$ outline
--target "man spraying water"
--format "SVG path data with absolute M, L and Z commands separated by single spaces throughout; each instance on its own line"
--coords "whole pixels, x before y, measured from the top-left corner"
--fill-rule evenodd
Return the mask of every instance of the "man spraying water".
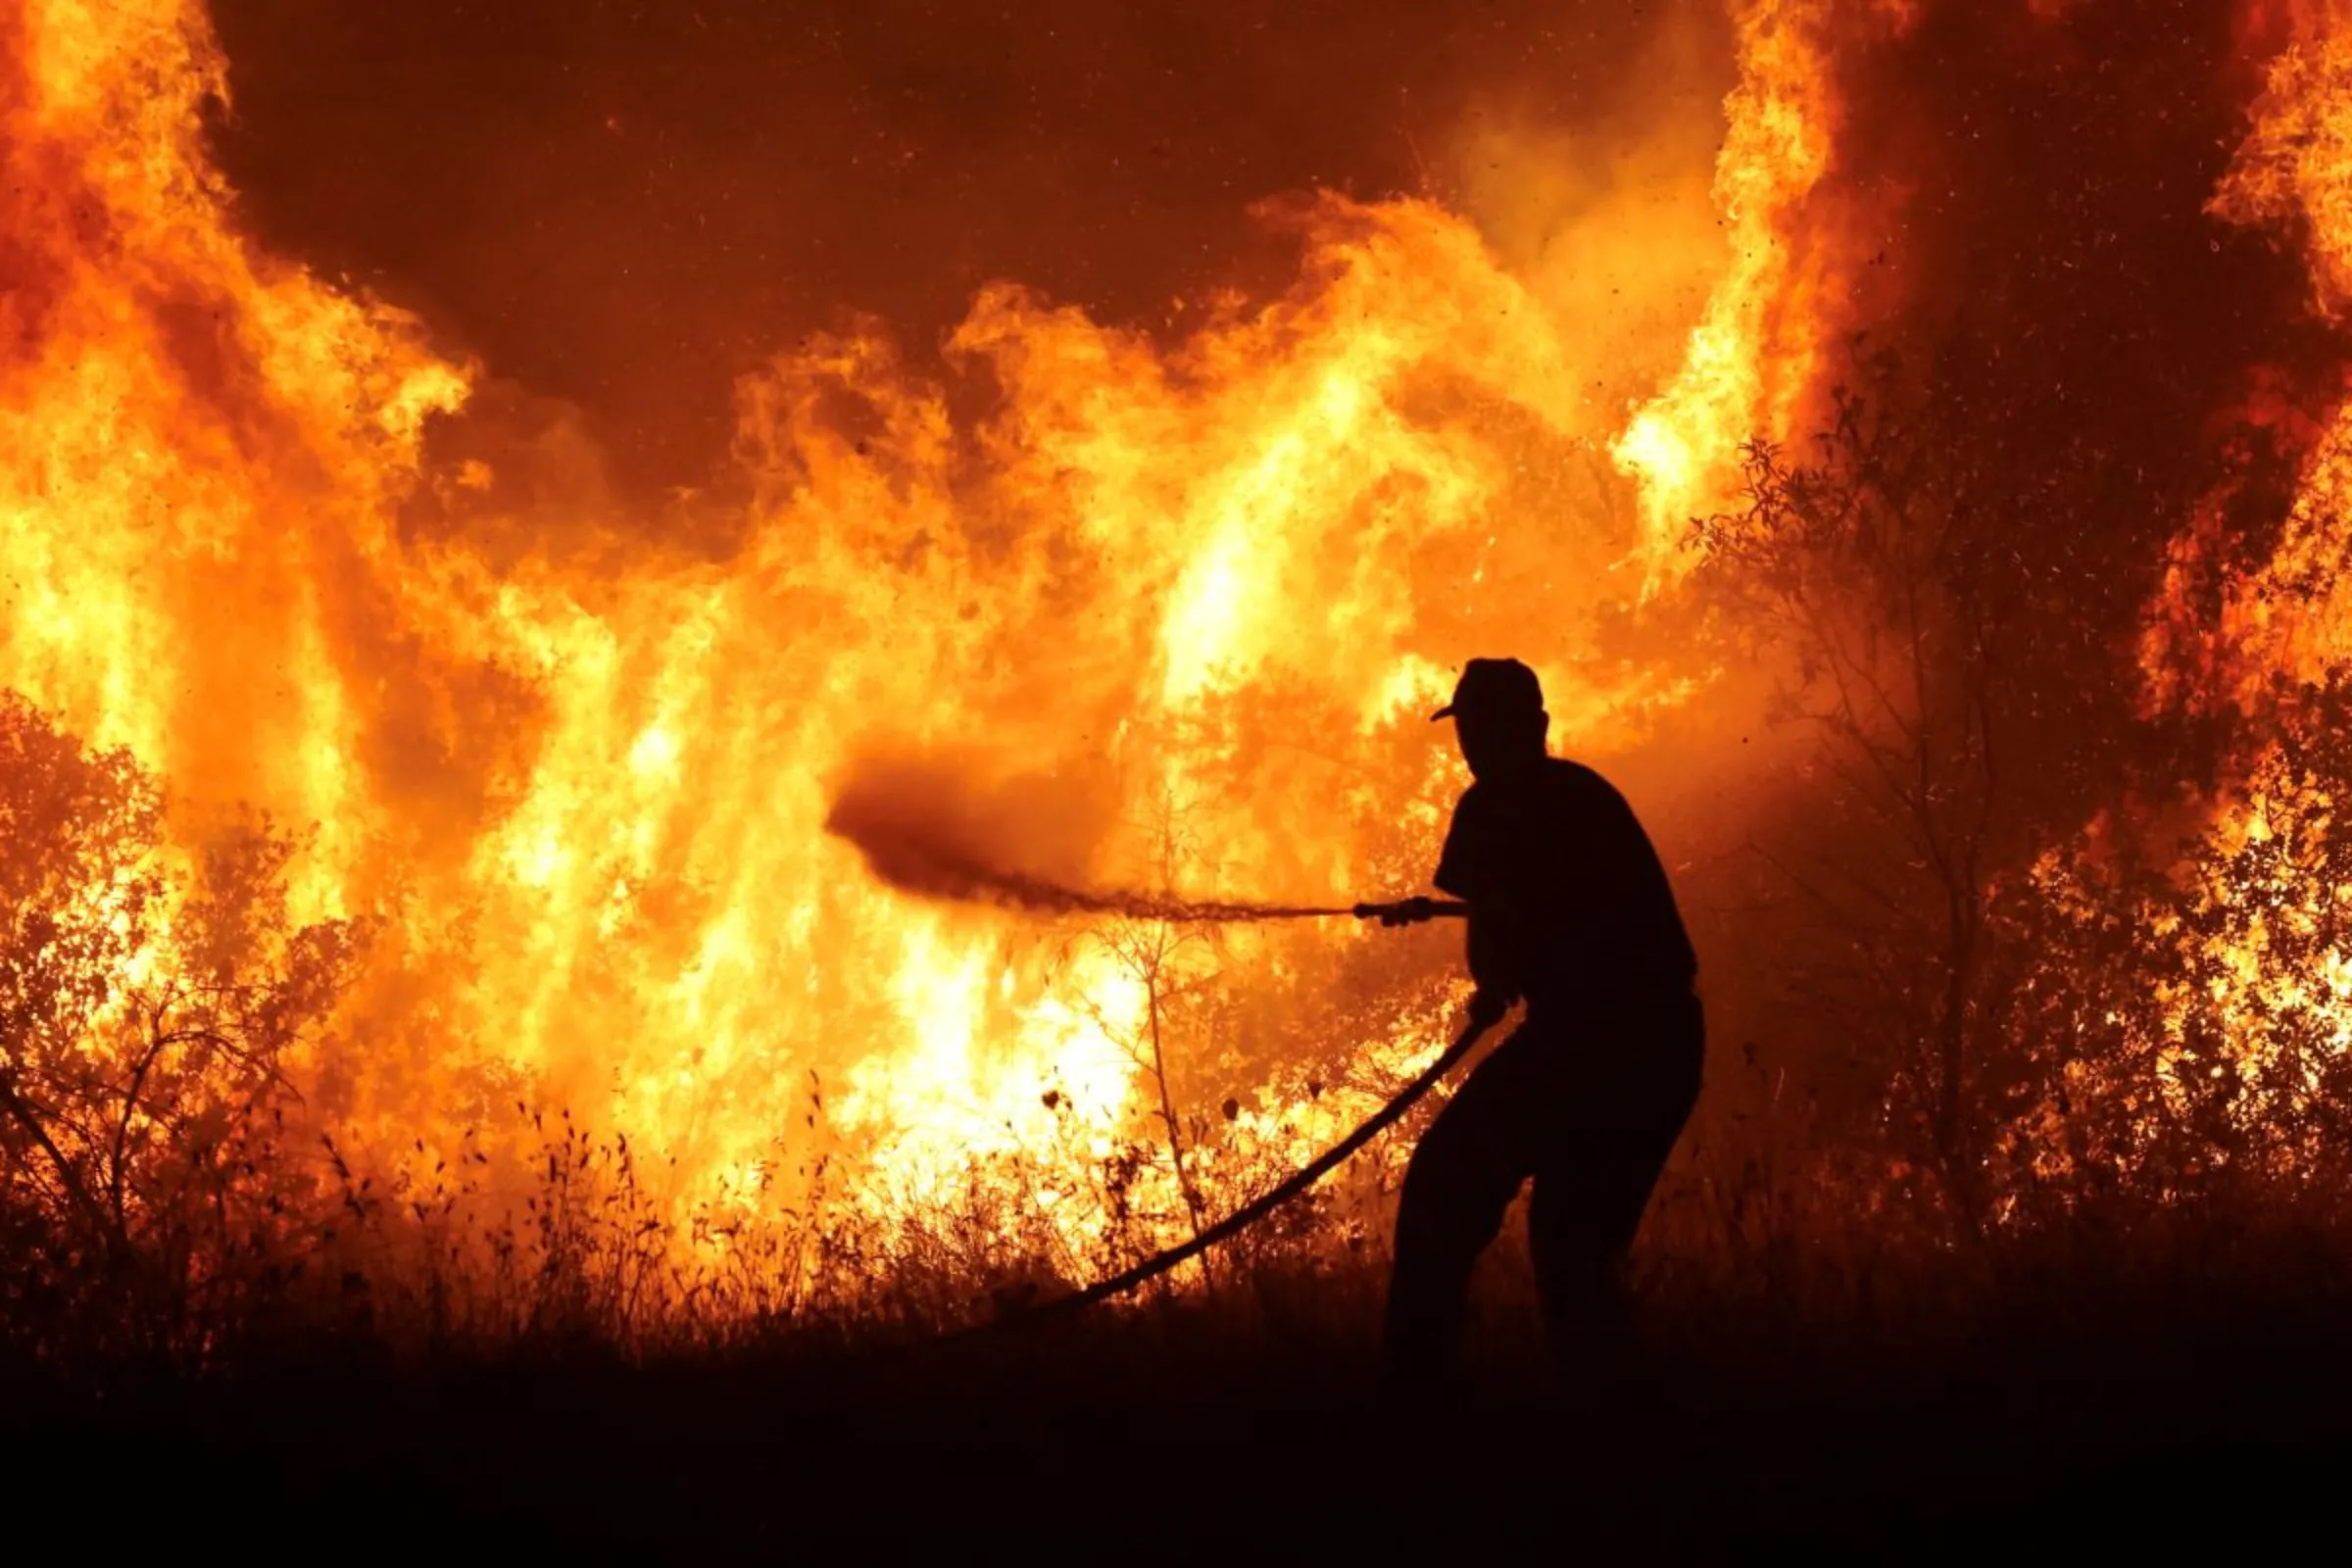
M 1548 718 L 1535 672 L 1515 660 L 1471 660 L 1449 704 L 1432 718 L 1450 718 L 1474 782 L 1458 802 L 1433 884 L 1466 903 L 1474 1020 L 1491 1026 L 1517 1001 L 1527 1004 L 1524 1024 L 1477 1068 L 1426 1132 L 1409 1163 L 1400 1202 L 1385 1336 L 1393 1373 L 1406 1392 L 1432 1392 L 1453 1376 L 1472 1271 L 1522 1186 L 1532 1181 L 1528 1236 L 1547 1330 L 1563 1361 L 1582 1348 L 1613 1348 L 1622 1309 L 1621 1269 L 1655 1183 L 1693 1107 L 1700 1082 L 1704 1034 L 1694 956 L 1662 863 L 1623 796 L 1592 769 L 1547 754 Z M 1384 909 L 1383 923 L 1399 925 L 1430 917 L 1439 907 L 1424 898 Z
M 1450 1380 L 1473 1268 L 1520 1189 L 1532 1179 L 1531 1241 L 1546 1319 L 1559 1351 L 1613 1348 L 1619 1267 L 1697 1094 L 1704 1042 L 1693 956 L 1661 863 L 1625 800 L 1592 770 L 1546 754 L 1548 721 L 1536 674 L 1516 660 L 1472 660 L 1440 719 L 1451 717 L 1474 782 L 1459 802 L 1433 882 L 1459 902 L 1419 899 L 1348 907 L 1200 899 L 1080 886 L 1001 862 L 984 812 L 959 797 L 954 772 L 871 770 L 852 778 L 835 801 L 826 828 L 857 846 L 877 877 L 915 895 L 1049 914 L 1109 912 L 1169 921 L 1235 922 L 1359 916 L 1396 927 L 1446 915 L 1467 915 L 1469 967 L 1478 986 L 1468 1026 L 1444 1054 L 1354 1131 L 1282 1183 L 1180 1244 L 1037 1309 L 1068 1312 L 1127 1292 L 1226 1241 L 1301 1194 L 1402 1115 L 1518 1002 L 1527 1004 L 1524 1026 L 1478 1067 L 1427 1132 L 1407 1168 L 1386 1329 L 1393 1371 L 1407 1389 L 1428 1390 Z

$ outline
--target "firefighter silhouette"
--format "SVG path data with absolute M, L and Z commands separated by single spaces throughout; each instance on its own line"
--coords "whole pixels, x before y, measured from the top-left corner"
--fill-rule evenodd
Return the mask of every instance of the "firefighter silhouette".
M 1652 1190 L 1694 1105 L 1701 1076 L 1704 1031 L 1693 954 L 1664 869 L 1645 832 L 1619 792 L 1591 768 L 1547 754 L 1548 718 L 1536 673 L 1518 661 L 1476 659 L 1465 667 L 1452 701 L 1432 719 L 1450 718 L 1474 782 L 1457 804 L 1433 883 L 1468 904 L 1467 962 L 1477 989 L 1473 1014 L 1489 1025 L 1524 1000 L 1525 1022 L 1472 1072 L 1418 1144 L 1402 1186 L 1385 1340 L 1393 1376 L 1408 1391 L 1443 1388 L 1454 1375 L 1472 1271 L 1522 1187 L 1530 1182 L 1529 1244 L 1548 1336 L 1565 1366 L 1619 1352 L 1625 1332 L 1622 1267 Z M 1427 916 L 1427 901 L 1408 901 L 1383 919 L 1397 925 Z

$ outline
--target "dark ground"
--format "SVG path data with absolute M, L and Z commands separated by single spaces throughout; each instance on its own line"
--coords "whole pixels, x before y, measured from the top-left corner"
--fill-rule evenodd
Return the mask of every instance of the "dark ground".
M 815 1352 L 807 1344 L 625 1366 L 591 1348 L 396 1368 L 332 1340 L 220 1384 L 124 1380 L 102 1396 L 25 1391 L 9 1400 L 7 1482 L 19 1519 L 80 1510 L 119 1546 L 141 1535 L 182 1550 L 218 1543 L 302 1556 L 523 1549 L 574 1559 L 784 1559 L 838 1548 L 897 1559 L 922 1547 L 993 1547 L 1050 1559 L 1263 1557 L 1301 1550 L 1378 1553 L 1505 1542 L 1594 1549 L 1606 1560 L 1737 1560 L 1793 1548 L 1835 1559 L 1934 1560 L 2208 1545 L 2235 1551 L 2330 1535 L 2352 1447 L 2352 1320 L 2318 1300 L 2188 1310 L 2176 1298 L 2142 1313 L 2116 1299 L 2091 1312 L 2045 1311 L 1910 1338 L 1787 1322 L 1745 1337 L 1731 1318 L 1671 1324 L 1642 1395 L 1599 1407 L 1514 1390 L 1531 1359 L 1489 1354 L 1485 1392 L 1456 1409 L 1414 1416 L 1378 1401 L 1362 1346 L 1197 1311 L 1061 1325 L 1035 1338 L 989 1336 L 918 1352 Z

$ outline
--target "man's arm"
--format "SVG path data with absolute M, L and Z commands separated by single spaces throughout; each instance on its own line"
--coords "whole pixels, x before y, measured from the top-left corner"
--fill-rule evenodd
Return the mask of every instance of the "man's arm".
M 1524 985 L 1516 963 L 1518 944 L 1511 913 L 1487 901 L 1470 902 L 1466 947 L 1467 963 L 1478 992 L 1472 1003 L 1473 1013 L 1491 1022 L 1498 1018 L 1520 998 Z
M 1478 991 L 1472 1002 L 1473 1017 L 1491 1026 L 1519 998 L 1523 984 L 1517 970 L 1516 915 L 1504 891 L 1511 885 L 1507 867 L 1496 862 L 1500 851 L 1475 788 L 1458 805 L 1432 882 L 1442 890 L 1463 900 L 1467 906 L 1466 961 Z

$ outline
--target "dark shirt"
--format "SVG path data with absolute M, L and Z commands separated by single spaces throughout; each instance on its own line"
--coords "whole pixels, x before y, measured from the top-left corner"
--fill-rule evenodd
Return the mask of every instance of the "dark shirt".
M 1661 990 L 1689 991 L 1697 964 L 1665 871 L 1644 830 L 1619 792 L 1591 768 L 1555 757 L 1523 776 L 1481 779 L 1457 803 L 1434 883 L 1472 906 L 1472 973 L 1482 987 L 1525 996 L 1532 1009 Z

